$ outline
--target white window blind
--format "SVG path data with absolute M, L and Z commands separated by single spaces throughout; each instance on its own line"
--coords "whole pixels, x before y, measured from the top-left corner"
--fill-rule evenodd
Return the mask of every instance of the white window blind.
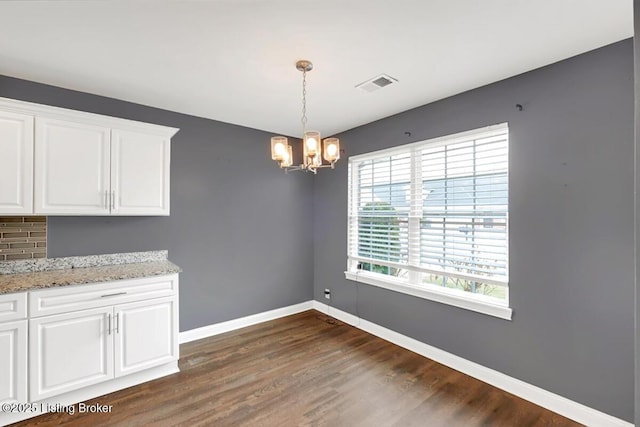
M 472 298 L 478 297 L 505 305 L 508 299 L 508 128 L 506 123 L 464 133 L 352 157 L 349 161 L 348 271 L 363 272 L 416 287 L 446 289 Z

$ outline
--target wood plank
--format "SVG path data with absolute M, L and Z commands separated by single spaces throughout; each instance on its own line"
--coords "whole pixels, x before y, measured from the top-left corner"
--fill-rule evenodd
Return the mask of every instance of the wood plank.
M 310 309 L 305 312 L 209 338 L 181 345 L 180 373 L 91 400 L 87 402 L 114 406 L 111 414 L 49 414 L 19 423 L 14 426 L 143 426 L 377 426 L 447 426 L 508 426 L 531 427 L 580 425 L 563 417 L 468 376 Z

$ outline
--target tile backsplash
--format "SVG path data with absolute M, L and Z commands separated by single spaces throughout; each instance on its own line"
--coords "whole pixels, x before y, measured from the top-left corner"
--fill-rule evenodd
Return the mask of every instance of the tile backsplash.
M 46 217 L 42 216 L 30 216 L 26 217 L 0 217 L 0 261 L 19 260 L 37 258 L 46 258 L 46 230 L 47 226 Z

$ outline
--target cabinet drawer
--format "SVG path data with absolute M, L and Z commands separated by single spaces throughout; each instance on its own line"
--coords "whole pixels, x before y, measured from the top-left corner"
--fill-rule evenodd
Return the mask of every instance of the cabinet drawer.
M 27 295 L 25 291 L 21 293 L 5 294 L 0 295 L 0 322 L 22 319 L 26 318 L 27 314 Z
M 101 307 L 128 302 L 175 295 L 177 293 L 178 275 L 162 276 L 86 285 L 73 286 L 29 292 L 29 308 L 31 317 L 35 317 Z

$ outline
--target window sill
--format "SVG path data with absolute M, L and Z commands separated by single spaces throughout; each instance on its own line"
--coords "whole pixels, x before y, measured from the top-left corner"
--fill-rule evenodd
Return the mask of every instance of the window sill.
M 446 289 L 433 289 L 421 288 L 414 286 L 389 278 L 383 279 L 376 275 L 366 272 L 353 272 L 345 271 L 345 275 L 346 279 L 367 284 L 410 295 L 442 303 L 496 317 L 508 320 L 512 320 L 512 309 L 509 307 L 491 303 L 477 299 L 466 298 Z

